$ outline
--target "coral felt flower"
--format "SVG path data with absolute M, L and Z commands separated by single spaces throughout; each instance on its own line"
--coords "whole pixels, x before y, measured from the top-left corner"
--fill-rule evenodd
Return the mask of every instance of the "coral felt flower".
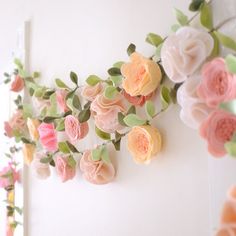
M 0 188 L 5 188 L 11 185 L 14 185 L 16 181 L 20 182 L 20 175 L 18 171 L 17 171 L 9 164 L 8 166 L 3 168 L 0 172 Z
M 86 122 L 80 123 L 78 119 L 75 117 L 71 115 L 67 115 L 69 116 L 66 116 L 64 124 L 65 124 L 65 131 L 67 135 L 70 139 L 71 141 L 75 141 L 79 139 L 83 139 L 88 133 L 89 129 L 88 123 Z
M 74 178 L 76 173 L 76 171 L 75 167 L 71 167 L 68 163 L 68 156 L 64 156 L 66 155 L 62 156 L 57 156 L 55 162 L 56 166 L 56 170 L 62 181 L 62 182 L 66 182 L 67 181 Z
M 97 83 L 96 85 L 92 86 L 87 85 L 83 88 L 82 92 L 82 96 L 89 101 L 93 101 L 97 96 L 98 95 L 102 93 L 103 91 L 103 87 L 101 83 Z
M 208 150 L 213 156 L 218 157 L 224 156 L 226 153 L 226 149 L 225 151 L 224 144 L 228 141 L 230 141 L 233 135 L 236 130 L 236 116 L 230 113 L 220 110 L 216 110 L 211 113 L 208 117 L 202 124 L 200 127 L 200 135 L 207 140 L 208 144 Z
M 156 89 L 160 83 L 162 76 L 161 71 L 157 63 L 156 63 L 152 60 L 148 59 L 144 57 L 138 53 L 135 52 L 130 55 L 131 62 L 123 64 L 121 68 L 121 72 L 122 74 L 125 78 L 123 81 L 122 86 L 127 93 L 131 96 L 139 96 L 137 95 L 147 96 L 151 93 L 156 90 Z
M 200 66 L 206 59 L 210 54 L 213 48 L 214 43 L 212 37 L 206 32 L 187 26 L 186 27 L 182 27 L 174 34 L 169 36 L 164 42 L 161 51 L 161 56 L 162 64 L 166 73 L 171 80 L 177 83 L 182 82 L 186 80 L 188 76 L 192 75 Z
M 137 126 L 133 127 L 131 131 L 128 134 L 128 149 L 132 155 L 136 163 L 144 164 L 148 164 L 151 160 L 161 149 L 162 144 L 162 140 L 161 135 L 157 128 L 147 125 L 143 125 L 145 126 Z
M 69 109 L 66 103 L 66 95 L 69 93 L 65 90 L 61 89 L 62 90 L 57 90 L 56 93 L 56 98 L 58 106 L 61 111 L 61 112 L 65 112 L 69 111 Z
M 232 99 L 236 98 L 236 75 L 234 75 L 228 72 L 226 68 L 225 62 L 223 58 L 216 58 L 211 61 L 207 63 L 203 66 L 202 73 L 202 79 L 197 91 L 200 98 L 210 107 L 217 107 L 220 103 L 232 100 Z
M 12 81 L 10 90 L 14 92 L 20 92 L 24 87 L 24 80 L 18 75 L 16 75 L 13 82 Z
M 35 145 L 28 143 L 24 143 L 22 147 L 22 150 L 25 164 L 29 165 L 32 162 L 35 150 Z
M 119 93 L 114 99 L 110 99 L 106 98 L 103 94 L 99 94 L 96 98 L 91 104 L 90 108 L 93 113 L 95 119 L 95 123 L 97 127 L 105 132 L 112 133 L 123 128 L 124 127 L 119 124 L 118 117 L 118 113 L 120 112 L 124 112 L 125 110 L 125 106 L 123 102 L 123 97 Z
M 45 148 L 49 151 L 56 151 L 58 146 L 57 141 L 57 137 L 56 132 L 54 126 L 54 124 L 42 123 L 41 123 L 38 128 L 40 139 L 40 141 L 44 148 Z
M 105 163 L 102 159 L 98 161 L 93 161 L 91 157 L 91 151 L 86 151 L 83 155 L 80 161 L 80 168 L 83 173 L 83 177 L 88 181 L 91 183 L 96 184 L 106 184 L 110 182 L 114 179 L 115 174 L 115 170 L 111 162 L 109 163 Z
M 39 135 L 38 128 L 40 124 L 40 121 L 36 119 L 34 119 L 28 118 L 27 121 L 27 125 L 29 132 L 30 136 L 33 141 L 37 141 L 39 139 Z

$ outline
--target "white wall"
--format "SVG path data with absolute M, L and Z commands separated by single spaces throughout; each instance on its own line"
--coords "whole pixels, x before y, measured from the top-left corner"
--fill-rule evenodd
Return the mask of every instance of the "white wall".
M 55 174 L 47 181 L 36 180 L 30 172 L 28 183 L 28 226 L 25 231 L 25 235 L 34 236 L 49 236 L 53 235 L 62 236 L 147 236 L 209 236 L 209 207 L 212 196 L 209 202 L 208 173 L 208 156 L 205 143 L 201 140 L 196 132 L 189 129 L 182 124 L 178 117 L 179 107 L 174 107 L 154 122 L 163 133 L 165 146 L 159 157 L 148 166 L 139 166 L 134 163 L 130 155 L 125 148 L 125 138 L 122 144 L 123 150 L 113 156 L 117 166 L 117 177 L 114 183 L 104 186 L 94 186 L 84 181 L 80 174 L 72 181 L 62 184 Z M 92 73 L 102 76 L 106 76 L 106 71 L 116 60 L 128 60 L 126 49 L 130 42 L 136 43 L 138 51 L 146 55 L 151 55 L 153 48 L 144 42 L 145 36 L 148 32 L 155 32 L 165 35 L 169 32 L 169 28 L 175 21 L 172 11 L 174 6 L 186 11 L 189 1 L 185 0 L 118 0 L 89 0 L 85 1 L 67 0 L 37 0 L 11 0 L 7 2 L 0 0 L 0 23 L 6 38 L 1 39 L 0 44 L 11 45 L 6 42 L 13 40 L 15 36 L 15 30 L 24 19 L 31 19 L 31 69 L 42 71 L 42 81 L 52 86 L 54 78 L 58 77 L 68 80 L 68 75 L 71 70 L 78 72 L 82 84 L 86 76 Z M 88 148 L 93 146 L 96 138 L 90 137 L 85 144 Z

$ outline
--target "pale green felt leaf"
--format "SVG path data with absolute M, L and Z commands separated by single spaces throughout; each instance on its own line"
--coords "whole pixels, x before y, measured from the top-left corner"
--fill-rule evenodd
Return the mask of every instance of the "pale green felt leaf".
M 162 43 L 163 42 L 163 38 L 162 37 L 158 35 L 153 33 L 149 33 L 146 38 L 146 42 L 147 42 L 152 45 L 156 47 Z
M 146 122 L 146 120 L 144 120 L 139 117 L 135 114 L 130 114 L 126 116 L 125 116 L 123 120 L 124 120 L 125 124 L 129 126 L 130 127 L 144 125 Z
M 101 81 L 101 78 L 97 77 L 99 76 L 94 75 L 90 75 L 86 80 L 87 84 L 91 86 L 94 86 Z
M 235 51 L 236 51 L 236 41 L 230 37 L 224 34 L 217 31 L 214 31 L 214 33 L 219 40 L 222 45 Z
M 236 57 L 231 54 L 229 54 L 225 59 L 226 64 L 227 68 L 229 71 L 230 72 L 234 74 L 236 74 Z
M 150 101 L 146 101 L 145 106 L 145 110 L 147 115 L 151 118 L 155 115 L 155 107 L 153 102 L 149 100 Z
M 220 108 L 234 114 L 235 116 L 236 114 L 236 99 L 233 100 L 229 102 L 221 103 L 219 106 Z
M 109 99 L 113 99 L 116 95 L 118 92 L 116 88 L 116 87 L 111 86 L 107 86 L 105 89 L 104 93 L 105 97 Z
M 201 5 L 200 18 L 201 24 L 208 29 L 211 30 L 213 27 L 212 14 L 210 6 L 206 2 Z
M 95 131 L 98 136 L 99 137 L 105 140 L 110 140 L 110 134 L 105 132 L 101 130 L 97 127 L 95 125 Z
M 176 8 L 175 9 L 176 18 L 179 24 L 183 26 L 188 25 L 188 17 L 180 10 Z

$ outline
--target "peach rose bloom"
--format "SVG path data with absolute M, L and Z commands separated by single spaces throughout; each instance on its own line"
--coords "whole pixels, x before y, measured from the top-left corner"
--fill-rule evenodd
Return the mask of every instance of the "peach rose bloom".
M 47 179 L 50 175 L 50 168 L 49 163 L 41 163 L 40 160 L 46 156 L 46 154 L 41 152 L 37 152 L 34 156 L 34 158 L 31 164 L 31 167 L 32 165 L 34 171 L 37 178 L 42 179 Z
M 119 112 L 123 112 L 126 110 L 123 101 L 123 97 L 119 93 L 114 99 L 110 99 L 106 98 L 103 94 L 99 94 L 96 98 L 91 104 L 90 108 L 94 116 L 96 126 L 103 131 L 108 133 L 112 133 L 123 128 L 124 127 L 119 124 L 118 118 L 118 114 Z
M 9 165 L 5 167 L 0 171 L 0 184 L 0 188 L 5 188 L 11 185 L 13 185 L 17 182 L 16 181 L 20 182 L 20 176 L 19 172 L 15 170 L 16 169 L 12 167 L 11 164 L 7 164 Z M 6 177 L 8 178 L 2 177 L 1 176 L 2 176 L 8 173 L 11 173 L 11 177 Z
M 131 96 L 139 96 L 137 95 L 147 96 L 156 90 L 156 89 L 160 83 L 162 76 L 161 71 L 157 63 L 152 60 L 148 59 L 144 57 L 138 53 L 135 52 L 131 54 L 130 58 L 131 62 L 123 64 L 121 68 L 121 72 L 122 74 L 125 78 L 123 81 L 122 86 L 127 93 Z
M 220 103 L 232 100 L 232 99 L 236 98 L 236 76 L 228 72 L 226 68 L 225 62 L 223 58 L 216 58 L 211 61 L 207 63 L 203 66 L 202 73 L 202 79 L 197 91 L 199 96 L 209 107 L 216 108 Z
M 49 151 L 56 151 L 58 147 L 57 139 L 57 135 L 54 126 L 54 124 L 50 123 L 51 124 L 45 123 L 41 123 L 38 128 L 40 139 L 40 141 L 44 148 L 45 148 Z
M 69 180 L 74 178 L 76 173 L 76 169 L 71 167 L 68 163 L 68 157 L 66 156 L 57 156 L 55 162 L 56 166 L 56 170 L 62 181 L 63 182 L 65 182 Z
M 33 141 L 37 141 L 39 139 L 39 135 L 38 128 L 40 124 L 40 121 L 36 119 L 34 119 L 28 118 L 27 121 L 27 125 L 29 132 L 30 136 Z
M 205 121 L 201 124 L 200 129 L 200 134 L 203 138 L 207 140 L 208 144 L 208 150 L 213 156 L 217 157 L 221 157 L 225 155 L 226 153 L 226 149 L 225 151 L 224 144 L 229 141 L 230 141 L 233 135 L 236 130 L 236 116 L 232 114 L 225 111 L 220 110 L 216 110 L 211 113 Z
M 88 123 L 86 122 L 80 123 L 78 119 L 75 117 L 71 115 L 67 115 L 64 122 L 65 126 L 65 132 L 66 134 L 72 142 L 73 142 L 79 139 L 83 139 L 88 133 L 89 129 Z
M 57 90 L 56 92 L 56 96 L 57 104 L 60 110 L 60 111 L 65 113 L 65 112 L 69 111 L 69 109 L 66 103 L 66 97 L 68 93 L 66 90 L 60 89 L 62 90 Z
M 207 32 L 187 26 L 186 27 L 182 27 L 175 33 L 167 38 L 164 42 L 161 51 L 161 58 L 163 67 L 165 71 L 168 76 L 173 82 L 178 83 L 182 82 L 186 80 L 188 76 L 192 75 L 201 65 L 211 53 L 213 48 L 214 43 L 213 39 Z
M 224 204 L 222 211 L 220 223 L 221 223 L 220 228 L 217 233 L 216 236 L 235 236 L 236 234 L 236 186 L 232 186 L 227 195 L 227 199 L 225 203 Z
M 28 165 L 32 162 L 35 150 L 35 145 L 28 143 L 24 143 L 22 147 L 22 150 L 24 159 L 24 163 Z
M 149 125 L 145 125 L 143 126 L 137 126 L 133 127 L 131 131 L 128 134 L 128 149 L 130 153 L 131 153 L 133 157 L 135 162 L 141 164 L 149 164 L 149 163 L 158 152 L 160 152 L 162 144 L 162 140 L 161 135 L 157 128 L 154 127 Z
M 12 81 L 10 90 L 14 92 L 20 92 L 24 87 L 24 80 L 18 75 L 16 75 L 13 82 Z
M 106 184 L 110 182 L 114 179 L 115 175 L 115 170 L 112 164 L 113 163 L 106 163 L 102 160 L 98 161 L 93 161 L 91 155 L 91 151 L 86 151 L 83 155 L 80 161 L 80 168 L 83 174 L 83 177 L 88 181 L 93 184 L 101 185 L 102 184 Z
M 97 96 L 98 95 L 102 93 L 103 92 L 103 88 L 102 83 L 98 83 L 94 86 L 92 86 L 86 85 L 83 89 L 81 95 L 86 99 L 89 101 L 93 101 Z

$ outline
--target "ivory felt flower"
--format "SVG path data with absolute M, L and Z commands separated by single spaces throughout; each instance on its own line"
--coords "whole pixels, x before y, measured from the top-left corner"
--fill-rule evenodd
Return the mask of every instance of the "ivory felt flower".
M 226 149 L 225 151 L 224 144 L 228 141 L 230 141 L 233 136 L 233 135 L 236 130 L 236 116 L 230 113 L 220 110 L 216 110 L 211 113 L 206 120 L 204 120 L 200 127 L 200 134 L 203 138 L 207 140 L 208 144 L 208 150 L 213 156 L 218 157 L 224 156 L 226 153 Z
M 99 94 L 91 104 L 90 108 L 93 114 L 95 121 L 95 123 L 97 127 L 105 132 L 112 133 L 123 128 L 124 127 L 119 124 L 118 117 L 118 113 L 120 112 L 124 112 L 125 110 L 125 106 L 123 101 L 123 97 L 119 94 L 115 95 L 117 96 L 112 99 L 110 99 L 106 98 L 103 94 Z
M 27 125 L 29 132 L 30 136 L 33 141 L 37 141 L 39 139 L 39 135 L 38 128 L 40 124 L 40 121 L 36 119 L 34 119 L 28 118 L 27 121 Z
M 80 168 L 83 174 L 83 177 L 88 181 L 91 183 L 96 184 L 106 184 L 110 182 L 114 179 L 115 175 L 115 170 L 112 163 L 105 163 L 102 159 L 98 161 L 93 161 L 91 155 L 91 151 L 86 151 L 83 155 L 80 161 Z
M 207 117 L 211 111 L 213 109 L 211 109 L 205 104 L 203 100 L 198 97 L 197 92 L 197 88 L 200 81 L 201 76 L 199 75 L 193 75 L 181 85 L 177 92 L 177 100 L 180 106 L 181 106 L 180 117 L 183 122 L 188 126 L 194 129 L 198 129 L 200 125 Z
M 191 75 L 195 72 L 211 53 L 213 48 L 214 43 L 212 37 L 206 32 L 187 26 L 186 27 L 182 27 L 175 33 L 167 38 L 164 42 L 161 51 L 161 58 L 163 67 L 166 73 L 171 80 L 177 83 L 185 81 L 187 77 Z
M 69 180 L 74 178 L 76 173 L 76 171 L 75 167 L 71 167 L 68 162 L 68 156 L 64 155 L 58 155 L 56 158 L 55 162 L 56 166 L 56 170 L 62 181 L 63 182 L 65 182 Z
M 86 122 L 80 123 L 78 119 L 78 118 L 75 117 L 71 115 L 67 115 L 69 116 L 66 116 L 64 124 L 65 124 L 65 131 L 70 140 L 73 142 L 79 139 L 83 139 L 88 133 L 89 129 L 88 123 Z
M 148 164 L 161 149 L 162 144 L 162 140 L 161 135 L 158 129 L 152 126 L 148 125 L 143 125 L 145 126 L 136 126 L 132 128 L 132 129 L 128 134 L 128 149 L 129 151 L 132 155 L 136 163 L 144 164 Z
M 24 80 L 18 75 L 16 75 L 13 82 L 11 84 L 11 91 L 16 92 L 20 92 L 24 87 Z
M 197 91 L 199 96 L 209 107 L 216 108 L 220 103 L 232 100 L 232 99 L 236 98 L 236 75 L 234 75 L 228 72 L 226 68 L 225 62 L 223 58 L 216 58 L 211 61 L 207 63 L 203 66 L 202 73 L 202 79 Z
M 29 165 L 32 162 L 35 150 L 35 145 L 30 143 L 24 143 L 22 147 L 23 157 L 24 155 L 24 160 L 25 164 Z
M 66 103 L 66 95 L 69 93 L 65 90 L 61 89 L 56 91 L 56 96 L 57 104 L 61 112 L 65 112 L 69 111 L 69 109 Z
M 156 63 L 152 60 L 146 58 L 136 52 L 135 52 L 131 54 L 130 58 L 131 62 L 123 64 L 121 68 L 121 72 L 122 74 L 125 78 L 123 81 L 122 86 L 125 91 L 131 96 L 137 96 L 141 95 L 143 96 L 147 96 L 151 93 L 156 90 L 156 89 L 160 83 L 162 76 L 161 71 L 157 63 Z
M 83 88 L 82 93 L 81 93 L 83 97 L 89 101 L 93 101 L 96 97 L 98 95 L 102 93 L 103 89 L 102 83 L 98 82 L 100 83 L 95 84 L 97 85 L 91 86 L 87 85 Z
M 49 151 L 56 151 L 58 146 L 57 141 L 57 137 L 56 132 L 54 128 L 54 124 L 42 123 L 41 123 L 38 128 L 40 139 L 40 141 L 44 148 L 45 148 Z

